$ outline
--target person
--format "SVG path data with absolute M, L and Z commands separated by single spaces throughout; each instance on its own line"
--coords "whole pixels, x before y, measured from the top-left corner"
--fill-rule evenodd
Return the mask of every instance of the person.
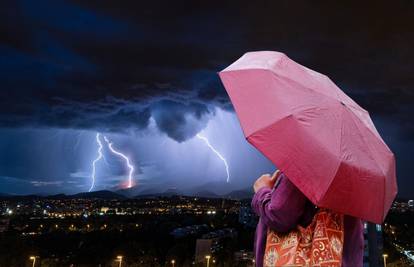
M 251 204 L 254 211 L 259 217 L 259 221 L 256 229 L 255 240 L 255 261 L 257 267 L 262 267 L 266 243 L 266 235 L 268 227 L 277 232 L 287 232 L 297 227 L 297 225 L 306 226 L 311 222 L 316 211 L 316 207 L 312 203 L 292 182 L 290 182 L 287 176 L 279 171 L 277 171 L 271 176 L 268 174 L 263 175 L 257 179 L 253 186 L 255 193 Z M 359 267 L 363 265 L 364 244 L 363 229 L 363 224 L 361 219 L 346 215 L 344 217 L 344 239 L 342 259 L 342 267 Z

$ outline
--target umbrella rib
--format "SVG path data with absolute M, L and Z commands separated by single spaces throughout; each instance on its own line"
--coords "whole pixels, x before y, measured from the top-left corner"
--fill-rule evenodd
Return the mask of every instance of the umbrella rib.
M 280 118 L 276 121 L 270 124 L 265 125 L 249 134 L 249 135 L 244 138 L 247 139 L 257 133 L 265 129 L 266 129 L 272 125 L 276 124 L 278 122 L 287 118 L 291 116 L 293 116 L 301 112 L 315 109 L 320 108 L 315 106 L 316 107 L 308 107 L 304 109 L 297 110 L 294 112 L 292 112 L 287 115 Z
M 376 132 L 375 132 L 371 129 L 368 127 L 366 127 L 371 133 L 380 138 L 383 144 L 384 143 L 386 145 L 384 141 L 382 139 L 380 135 L 376 129 L 374 124 L 372 122 L 372 126 L 375 128 Z M 358 117 L 359 117 L 359 115 L 354 113 L 356 112 L 354 111 L 355 107 L 351 106 L 352 109 L 349 110 Z M 371 119 L 370 116 L 369 112 L 364 109 L 361 110 L 366 113 L 369 118 L 370 119 Z M 363 124 L 366 126 L 365 123 Z
M 373 158 L 375 163 L 379 169 L 380 169 L 382 174 L 383 174 L 385 178 L 386 176 L 384 172 L 377 163 L 375 156 L 377 154 L 373 153 L 373 152 L 371 148 L 368 144 L 368 143 L 365 138 L 363 134 L 361 134 L 361 138 L 365 144 L 366 146 L 369 150 Z M 350 116 L 352 120 L 352 121 L 357 129 L 358 129 L 359 133 L 361 133 L 361 129 L 360 128 L 356 122 L 354 118 L 354 115 L 353 117 L 351 113 Z M 372 133 L 368 128 L 368 131 Z M 375 134 L 374 137 L 376 138 Z
M 342 110 L 341 115 L 341 129 L 340 133 L 339 148 L 339 153 L 340 155 L 342 144 L 342 139 L 343 134 L 344 122 L 343 117 L 344 109 L 340 109 Z M 326 196 L 326 194 L 328 191 L 331 185 L 335 179 L 336 176 L 342 163 L 342 161 L 343 160 L 339 159 L 338 164 L 336 169 L 335 174 L 327 187 L 325 193 L 324 191 L 324 196 Z M 324 200 L 322 199 L 319 201 L 321 202 Z
M 373 160 L 378 169 L 380 170 L 384 177 L 382 185 L 383 192 L 382 197 L 381 203 L 384 203 L 385 197 L 385 180 L 387 176 L 385 174 L 383 170 L 378 164 L 375 157 L 376 154 L 374 153 L 373 152 L 371 148 L 368 144 L 368 143 L 364 137 L 364 136 L 365 135 L 361 134 L 361 130 L 360 128 L 355 121 L 355 120 L 351 113 L 350 115 L 351 119 L 360 134 L 361 138 L 365 144 L 373 158 Z M 384 215 L 384 211 L 382 208 L 381 210 L 381 215 L 382 219 Z
M 309 87 L 290 78 L 286 76 L 280 75 L 277 74 L 270 70 L 258 68 L 257 69 L 268 71 L 274 75 L 277 78 L 283 79 L 288 81 L 291 82 L 295 83 L 295 84 L 312 91 L 313 92 L 328 98 L 338 101 L 339 103 L 343 101 L 342 100 L 339 96 L 339 93 L 334 90 L 336 95 L 337 95 L 337 98 L 334 97 L 330 95 L 328 95 L 322 92 L 318 91 L 313 88 Z M 366 110 L 359 106 L 355 106 L 354 104 L 350 104 L 348 103 L 347 105 L 357 109 L 359 108 L 368 113 Z M 346 95 L 341 89 L 337 86 L 325 75 L 324 76 L 332 82 L 337 88 L 337 90 L 340 90 Z
M 281 75 L 279 75 L 273 72 L 274 71 L 266 70 L 268 71 L 272 73 L 276 78 L 287 80 L 288 82 L 292 82 L 299 86 L 307 89 L 313 91 L 311 92 L 316 93 L 337 101 L 340 102 L 341 100 L 332 96 L 326 94 L 322 92 L 318 91 L 303 84 L 291 79 L 288 77 Z M 263 69 L 265 70 L 267 69 Z

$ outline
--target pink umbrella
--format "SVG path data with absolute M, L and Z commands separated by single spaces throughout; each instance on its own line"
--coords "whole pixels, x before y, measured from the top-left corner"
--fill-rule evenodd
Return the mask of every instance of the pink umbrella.
M 241 58 L 219 73 L 221 79 L 232 101 L 247 140 L 273 162 L 315 205 L 378 223 L 383 221 L 397 193 L 395 162 L 394 155 L 382 139 L 370 118 L 369 113 L 352 100 L 326 76 L 302 66 L 279 52 L 264 51 L 246 53 Z

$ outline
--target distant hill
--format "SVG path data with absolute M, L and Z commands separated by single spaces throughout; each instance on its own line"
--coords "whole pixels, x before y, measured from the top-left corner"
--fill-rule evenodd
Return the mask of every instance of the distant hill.
M 247 189 L 237 190 L 233 191 L 225 195 L 226 198 L 235 199 L 249 199 L 253 197 L 254 193 L 252 189 L 249 189 L 245 188 Z
M 205 198 L 219 198 L 223 197 L 219 195 L 210 191 L 206 190 L 202 191 L 200 191 L 196 193 L 191 195 L 191 196 L 195 196 Z
M 143 189 L 139 186 L 133 186 L 135 187 L 120 189 L 114 190 L 115 193 L 122 195 L 126 197 L 134 197 L 136 195 L 140 194 L 140 193 L 142 190 Z
M 237 190 L 242 189 L 236 187 L 232 184 L 225 181 L 211 181 L 213 182 L 208 182 L 199 186 L 194 187 L 192 188 L 188 188 L 184 190 L 187 194 L 192 195 L 197 195 L 197 193 L 207 191 L 212 192 L 217 195 L 225 195 L 235 190 Z
M 125 199 L 126 197 L 122 195 L 111 191 L 105 190 L 100 190 L 102 191 L 85 192 L 72 195 L 68 196 L 71 198 L 91 198 L 110 199 Z
M 65 199 L 69 197 L 68 195 L 62 193 L 60 194 L 51 195 L 47 196 L 47 198 L 52 199 Z
M 123 195 L 127 197 L 134 197 L 140 195 L 149 195 L 154 194 L 154 195 L 163 193 L 170 188 L 174 188 L 174 186 L 173 185 L 165 184 L 139 184 L 138 186 L 134 186 L 130 188 L 112 190 L 115 192 L 119 194 Z
M 161 193 L 165 196 L 169 196 L 182 195 L 184 194 L 176 188 L 171 188 L 169 190 L 168 188 L 165 192 Z
M 173 196 L 186 195 L 179 191 L 175 188 L 170 188 L 163 192 L 157 193 L 146 193 L 146 191 L 143 191 L 139 194 L 134 197 L 135 198 L 144 198 L 161 197 L 171 197 Z
M 189 196 L 193 196 L 209 198 L 220 198 L 243 199 L 251 198 L 253 195 L 253 190 L 249 188 L 242 188 L 235 190 L 233 185 L 224 181 L 212 181 L 199 186 L 188 188 L 183 188 L 182 190 L 178 190 L 175 186 L 165 184 L 153 185 L 141 185 L 130 188 L 125 189 L 121 189 L 114 191 L 117 194 L 130 198 L 138 198 L 161 197 L 169 197 L 178 195 Z
M 37 195 L 12 195 L 0 193 L 0 198 L 10 198 L 22 200 L 31 199 L 40 199 L 44 198 L 53 199 L 64 199 L 85 198 L 90 199 L 94 198 L 103 199 L 115 199 L 138 198 L 168 197 L 177 196 L 191 196 L 207 198 L 220 198 L 243 199 L 251 198 L 253 195 L 253 190 L 249 188 L 243 188 L 234 190 L 234 185 L 227 183 L 224 181 L 216 181 L 190 188 L 184 188 L 180 190 L 175 186 L 164 184 L 139 185 L 131 188 L 114 190 L 112 191 L 108 190 L 104 190 L 89 192 L 84 192 L 71 195 L 63 194 L 45 195 L 47 194 Z

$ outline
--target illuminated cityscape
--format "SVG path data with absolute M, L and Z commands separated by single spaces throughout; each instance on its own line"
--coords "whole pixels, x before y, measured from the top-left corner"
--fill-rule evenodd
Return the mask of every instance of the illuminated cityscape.
M 13 247 L 13 253 L 0 251 L 0 266 L 24 266 L 31 262 L 30 257 L 36 256 L 36 266 L 86 266 L 116 266 L 110 264 L 121 264 L 118 256 L 122 254 L 122 266 L 163 266 L 174 261 L 177 266 L 205 266 L 205 256 L 211 256 L 209 266 L 252 266 L 252 241 L 254 229 L 251 222 L 243 218 L 251 217 L 250 200 L 238 200 L 218 198 L 204 198 L 184 196 L 172 196 L 166 197 L 158 196 L 142 198 L 126 198 L 108 191 L 101 191 L 77 196 L 58 195 L 49 197 L 11 197 L 3 198 L 0 203 L 0 234 L 1 246 Z
M 208 198 L 175 195 L 167 196 L 152 196 L 128 198 L 106 190 L 69 196 L 65 195 L 56 195 L 47 197 L 31 196 L 2 197 L 0 203 L 0 238 L 1 246 L 7 246 L 14 249 L 0 252 L 0 266 L 27 266 L 35 261 L 35 266 L 120 266 L 172 266 L 173 262 L 175 266 L 206 266 L 206 256 L 210 257 L 208 266 L 253 266 L 254 262 L 252 240 L 257 219 L 250 207 L 250 199 Z M 388 266 L 414 266 L 413 252 L 414 248 L 414 208 L 411 201 L 395 201 L 385 223 L 376 227 L 378 235 L 378 247 L 382 256 L 387 262 Z M 369 266 L 368 255 L 368 242 L 366 242 L 365 266 Z

